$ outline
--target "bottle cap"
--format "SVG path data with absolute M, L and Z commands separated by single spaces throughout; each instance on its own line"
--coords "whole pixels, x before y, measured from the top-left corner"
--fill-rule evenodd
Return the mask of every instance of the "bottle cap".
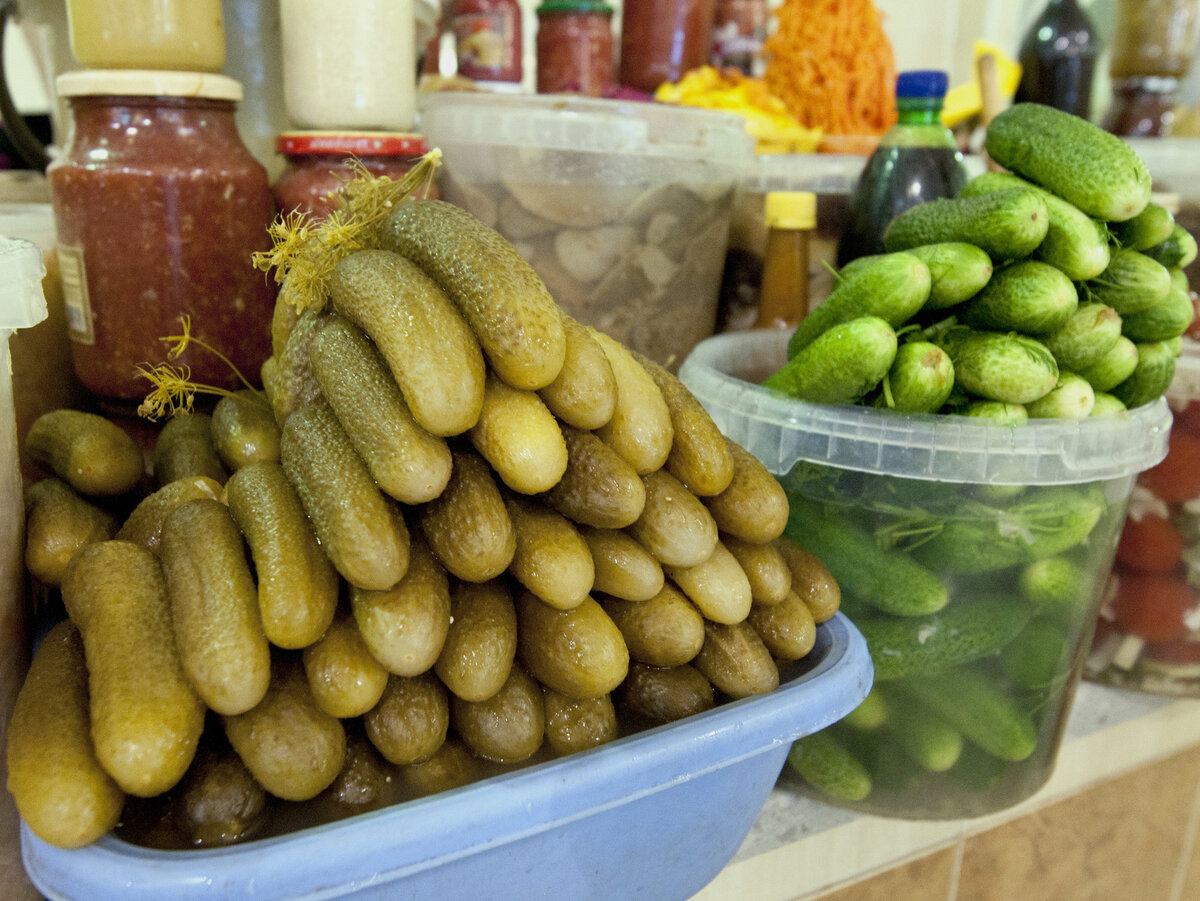
M 914 70 L 899 73 L 896 84 L 896 98 L 943 98 L 948 90 L 948 76 L 946 72 L 938 70 Z
M 611 16 L 615 10 L 604 0 L 548 0 L 536 8 L 536 15 L 541 15 L 559 13 L 599 13 Z
M 171 70 L 106 70 L 74 70 L 61 74 L 56 80 L 57 94 L 62 97 L 101 96 L 136 96 L 196 98 L 239 102 L 244 97 L 241 83 L 225 75 L 209 73 Z
M 794 229 L 810 229 L 816 227 L 816 194 L 808 192 L 771 192 L 766 195 L 764 220 L 768 228 L 775 227 Z
M 370 131 L 295 131 L 278 134 L 276 140 L 276 151 L 282 154 L 354 154 L 360 156 L 421 156 L 429 151 L 428 139 L 421 135 L 409 133 Z

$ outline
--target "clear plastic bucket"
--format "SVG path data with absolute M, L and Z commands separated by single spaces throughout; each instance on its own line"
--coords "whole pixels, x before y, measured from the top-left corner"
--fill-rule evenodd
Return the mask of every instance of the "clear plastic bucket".
M 823 559 L 842 587 L 843 609 L 867 639 L 875 667 L 875 687 L 866 705 L 831 730 L 871 779 L 866 797 L 820 797 L 872 813 L 910 818 L 955 818 L 977 816 L 1013 805 L 1035 793 L 1050 778 L 1135 477 L 1164 458 L 1171 416 L 1163 399 L 1122 416 L 1073 422 L 1047 419 L 1012 428 L 958 416 L 901 415 L 866 407 L 813 405 L 786 398 L 755 383 L 786 361 L 787 333 L 753 332 L 717 336 L 699 344 L 679 373 L 727 436 L 757 456 L 781 481 L 793 506 L 787 534 Z

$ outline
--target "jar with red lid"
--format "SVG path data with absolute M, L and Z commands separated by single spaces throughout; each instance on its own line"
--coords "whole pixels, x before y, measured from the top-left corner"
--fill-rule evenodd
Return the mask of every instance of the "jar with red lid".
M 308 213 L 315 219 L 322 219 L 335 208 L 333 195 L 350 176 L 343 163 L 353 157 L 371 174 L 397 180 L 410 170 L 430 148 L 424 136 L 410 133 L 297 131 L 280 134 L 277 138 L 277 150 L 286 160 L 285 167 L 273 186 L 275 201 L 281 213 L 296 210 Z M 436 188 L 432 184 L 426 196 L 437 197 Z
M 551 0 L 537 7 L 538 27 L 536 44 L 537 64 L 536 90 L 540 93 L 574 92 L 590 96 L 600 96 L 614 83 L 614 41 L 611 21 L 613 10 L 604 0 Z
M 135 374 L 138 364 L 163 362 L 168 348 L 161 337 L 181 334 L 181 317 L 190 317 L 191 333 L 219 351 L 252 381 L 270 350 L 269 327 L 274 301 L 274 285 L 250 262 L 253 253 L 270 249 L 269 227 L 275 212 L 267 172 L 241 141 L 234 119 L 241 83 L 222 75 L 144 70 L 86 70 L 64 73 L 57 81 L 58 94 L 68 101 L 71 117 L 66 147 L 47 171 L 55 222 L 62 282 L 75 371 L 84 386 L 101 397 L 138 402 L 150 391 L 149 383 Z M 193 382 L 232 388 L 238 383 L 228 364 L 192 343 L 172 362 L 190 368 Z
M 638 0 L 623 7 L 620 43 L 619 80 L 621 85 L 651 94 L 664 82 L 677 80 L 686 72 L 707 63 L 710 56 L 715 0 Z
M 495 90 L 516 91 L 520 89 L 523 71 L 522 64 L 523 41 L 521 8 L 517 0 L 453 0 L 451 8 L 451 29 L 454 36 L 458 75 Z

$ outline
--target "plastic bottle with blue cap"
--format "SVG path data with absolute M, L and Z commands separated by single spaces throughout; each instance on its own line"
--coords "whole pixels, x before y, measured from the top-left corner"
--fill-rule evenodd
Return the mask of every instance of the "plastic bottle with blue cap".
M 889 222 L 901 212 L 920 203 L 957 194 L 967 178 L 962 155 L 949 128 L 942 123 L 941 114 L 948 83 L 947 73 L 935 69 L 900 72 L 896 86 L 897 123 L 883 136 L 868 160 L 851 199 L 847 224 L 839 242 L 837 261 L 839 267 L 856 258 L 883 252 L 883 235 Z

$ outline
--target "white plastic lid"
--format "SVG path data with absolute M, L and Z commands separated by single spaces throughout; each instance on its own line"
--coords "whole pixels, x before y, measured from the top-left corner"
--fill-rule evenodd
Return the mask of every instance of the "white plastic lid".
M 786 362 L 787 330 L 758 330 L 714 336 L 697 345 L 680 368 L 679 375 L 726 435 L 757 457 L 774 474 L 783 475 L 800 460 L 883 476 L 975 484 L 1044 485 L 1071 484 L 1129 477 L 1155 465 L 1165 457 L 1171 416 L 1164 398 L 1119 416 L 1072 421 L 1052 419 L 1032 421 L 1013 427 L 961 416 L 922 414 L 903 415 L 862 406 L 813 404 L 790 399 L 746 379 L 767 375 Z
M 740 173 L 746 159 L 753 155 L 753 138 L 746 133 L 743 119 L 733 114 L 659 104 L 595 98 L 579 98 L 556 95 L 500 95 L 488 92 L 435 92 L 418 95 L 422 129 L 433 145 L 460 142 L 556 150 L 700 159 L 737 165 Z
M 189 71 L 131 69 L 124 70 L 110 69 L 98 70 L 72 70 L 57 77 L 56 86 L 58 94 L 63 97 L 96 96 L 127 96 L 188 97 L 239 102 L 244 97 L 241 82 L 224 75 Z
M 28 241 L 0 236 L 0 329 L 17 329 L 31 327 L 47 317 L 47 308 L 42 288 L 42 281 L 46 273 L 41 248 Z
M 866 163 L 866 156 L 843 154 L 803 153 L 799 154 L 758 154 L 748 163 L 746 172 L 740 183 L 741 189 L 762 193 L 786 191 L 802 191 L 825 195 L 850 195 Z

